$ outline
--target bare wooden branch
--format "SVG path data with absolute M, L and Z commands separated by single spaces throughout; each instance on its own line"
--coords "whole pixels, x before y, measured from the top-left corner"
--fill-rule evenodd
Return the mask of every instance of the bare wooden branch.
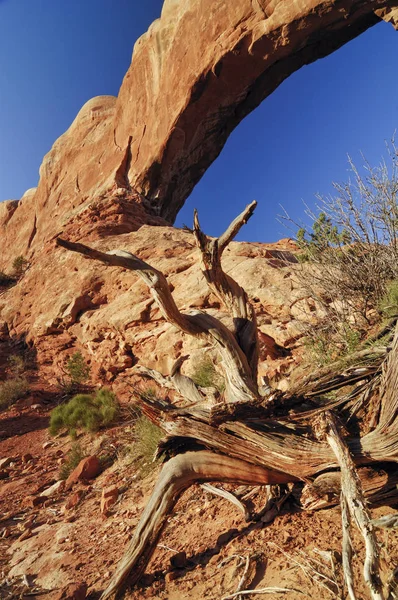
M 206 483 L 201 485 L 202 489 L 207 492 L 214 495 L 221 497 L 229 502 L 238 508 L 243 515 L 247 522 L 250 518 L 250 514 L 246 506 L 233 494 L 221 488 Z
M 244 289 L 232 278 L 223 271 L 221 264 L 222 253 L 252 215 L 257 205 L 257 201 L 253 201 L 230 225 L 220 238 L 210 238 L 201 231 L 197 210 L 194 214 L 194 234 L 198 246 L 201 251 L 202 270 L 209 287 L 226 307 L 233 319 L 235 337 L 246 356 L 252 372 L 253 380 L 257 383 L 258 351 L 257 326 L 255 313 Z
M 264 484 L 285 483 L 289 478 L 283 474 L 252 465 L 248 463 L 206 451 L 199 451 L 178 455 L 165 464 L 149 501 L 142 515 L 128 548 L 108 586 L 101 596 L 101 600 L 106 600 L 113 597 L 119 598 L 128 583 L 132 585 L 140 578 L 154 551 L 160 535 L 166 524 L 169 513 L 184 490 L 195 482 L 216 481 L 230 482 L 246 484 Z
M 138 365 L 135 367 L 135 371 L 145 377 L 153 379 L 160 387 L 173 390 L 179 394 L 183 398 L 193 404 L 194 404 L 206 401 L 205 395 L 202 395 L 200 391 L 191 378 L 181 374 L 180 369 L 182 362 L 182 357 L 175 362 L 172 368 L 170 376 L 165 376 L 159 372 L 153 369 L 150 369 L 144 366 Z
M 322 418 L 320 416 L 318 423 L 324 433 L 329 444 L 336 456 L 341 470 L 341 476 L 342 492 L 350 514 L 354 519 L 364 539 L 366 555 L 363 572 L 364 578 L 373 600 L 384 600 L 380 575 L 379 550 L 377 541 L 369 513 L 366 507 L 365 501 L 360 482 L 354 463 L 347 445 L 342 438 L 338 430 L 331 413 L 326 412 Z
M 256 400 L 258 396 L 257 385 L 254 379 L 246 357 L 232 333 L 221 322 L 210 315 L 198 310 L 192 311 L 188 314 L 181 313 L 175 303 L 165 277 L 162 273 L 129 252 L 118 250 L 105 253 L 82 244 L 68 241 L 57 237 L 57 244 L 65 248 L 102 262 L 107 265 L 125 268 L 136 272 L 148 286 L 155 301 L 165 319 L 183 332 L 193 336 L 204 338 L 216 346 L 220 353 L 225 374 L 226 386 L 225 399 L 230 402 L 243 402 Z
M 376 506 L 390 504 L 395 504 L 398 500 L 398 474 L 392 465 L 388 470 L 377 468 L 364 467 L 357 469 L 357 471 L 367 503 L 371 506 Z M 310 483 L 305 485 L 300 498 L 300 502 L 303 509 L 312 511 L 327 508 L 338 504 L 341 492 L 341 477 L 340 472 L 331 472 L 323 473 L 317 477 Z
M 341 506 L 342 528 L 342 562 L 344 577 L 347 588 L 348 594 L 351 600 L 356 600 L 354 581 L 352 566 L 352 561 L 353 553 L 351 535 L 351 522 L 350 515 L 345 495 L 341 492 Z

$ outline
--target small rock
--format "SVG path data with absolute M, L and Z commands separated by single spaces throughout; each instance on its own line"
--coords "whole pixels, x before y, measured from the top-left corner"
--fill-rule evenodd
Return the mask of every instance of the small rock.
M 39 496 L 35 496 L 31 495 L 26 497 L 23 502 L 23 505 L 29 507 L 35 507 L 39 506 L 44 503 L 45 499 L 45 497 Z
M 31 408 L 34 410 L 38 410 L 42 408 L 42 405 L 40 404 L 35 404 L 31 405 Z
M 66 482 L 66 489 L 70 489 L 77 481 L 84 481 L 92 479 L 96 477 L 100 473 L 101 467 L 99 460 L 96 456 L 90 456 L 81 460 L 77 467 L 75 468 L 69 476 Z
M 11 533 L 11 532 L 10 528 L 6 527 L 3 530 L 1 537 L 4 538 L 6 538 L 10 537 Z
M 165 574 L 165 582 L 167 583 L 172 581 L 176 579 L 181 575 L 179 571 L 171 571 Z
M 65 485 L 65 481 L 61 480 L 55 483 L 48 488 L 41 492 L 40 496 L 48 498 L 55 495 L 63 490 Z
M 76 507 L 80 502 L 82 498 L 83 494 L 83 490 L 78 490 L 71 495 L 70 495 L 64 507 L 65 510 L 69 510 Z
M 187 561 L 186 552 L 184 551 L 174 554 L 170 559 L 170 563 L 173 568 L 181 569 L 185 568 L 187 564 Z
M 102 492 L 100 508 L 102 514 L 107 515 L 111 506 L 116 503 L 119 493 L 119 489 L 115 486 L 110 486 L 112 487 L 102 489 Z
M 43 449 L 46 449 L 52 446 L 54 444 L 50 441 L 46 441 L 42 446 Z
M 8 478 L 9 476 L 9 472 L 5 470 L 0 470 L 0 480 L 3 480 Z
M 10 464 L 13 460 L 14 459 L 10 457 L 0 458 L 0 469 L 4 469 L 6 467 L 10 465 Z
M 33 460 L 33 456 L 29 453 L 25 453 L 27 454 L 22 455 L 21 459 L 23 464 L 26 464 Z

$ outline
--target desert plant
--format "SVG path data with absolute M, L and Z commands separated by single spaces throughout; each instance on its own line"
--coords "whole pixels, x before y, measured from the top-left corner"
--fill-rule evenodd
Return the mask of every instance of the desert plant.
M 196 365 L 191 375 L 192 379 L 197 386 L 205 388 L 215 388 L 221 393 L 224 388 L 224 382 L 223 378 L 219 373 L 215 367 L 213 361 L 210 356 L 206 355 Z
M 26 270 L 29 263 L 28 262 L 23 256 L 19 256 L 14 259 L 12 266 L 13 270 L 13 271 L 16 277 L 18 278 L 22 277 L 22 276 Z
M 135 464 L 141 477 L 143 477 L 149 474 L 157 464 L 154 458 L 157 450 L 158 444 L 163 435 L 161 429 L 153 423 L 144 415 L 140 415 L 135 422 L 134 427 L 134 444 L 131 450 L 131 457 Z
M 8 379 L 0 384 L 0 408 L 7 408 L 18 400 L 24 397 L 27 393 L 29 389 L 29 384 L 27 380 L 24 376 L 19 376 Z
M 61 466 L 59 472 L 59 479 L 66 480 L 70 474 L 78 465 L 81 461 L 86 455 L 83 450 L 79 443 L 75 442 L 72 445 L 67 455 L 66 460 Z
M 119 408 L 115 395 L 108 388 L 102 388 L 94 394 L 77 394 L 69 401 L 55 408 L 51 413 L 49 430 L 51 435 L 55 435 L 62 430 L 66 430 L 72 438 L 76 437 L 78 428 L 90 432 L 94 432 L 101 428 L 110 424 L 114 421 L 118 414 Z
M 19 355 L 15 354 L 14 355 L 10 355 L 8 359 L 8 363 L 9 371 L 15 376 L 19 376 L 23 374 L 26 368 L 25 361 L 23 357 Z
M 306 213 L 312 222 L 312 226 L 300 227 L 296 235 L 297 242 L 302 251 L 300 261 L 307 263 L 300 266 L 298 276 L 300 285 L 310 297 L 314 298 L 325 314 L 325 319 L 340 337 L 346 337 L 344 344 L 347 348 L 354 344 L 362 337 L 365 328 L 381 320 L 384 309 L 384 300 L 392 282 L 398 278 L 398 153 L 393 141 L 389 147 L 390 167 L 384 162 L 374 169 L 366 162 L 364 173 L 360 172 L 351 160 L 349 162 L 353 176 L 346 184 L 333 183 L 336 196 L 317 196 L 318 203 L 316 210 L 306 209 Z
M 398 279 L 393 279 L 387 286 L 386 291 L 380 302 L 379 307 L 380 312 L 386 317 L 391 318 L 398 316 Z
M 69 358 L 64 369 L 66 378 L 62 379 L 60 386 L 68 392 L 70 392 L 81 386 L 89 380 L 91 370 L 89 366 L 85 361 L 80 351 L 77 351 Z

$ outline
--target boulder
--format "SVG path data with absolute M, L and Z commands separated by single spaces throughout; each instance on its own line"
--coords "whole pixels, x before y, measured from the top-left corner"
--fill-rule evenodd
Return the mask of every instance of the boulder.
M 88 456 L 81 460 L 77 467 L 75 468 L 66 480 L 65 489 L 70 489 L 73 485 L 79 481 L 85 482 L 89 480 L 93 479 L 100 473 L 101 469 L 100 462 L 96 456 Z
M 119 493 L 119 489 L 115 486 L 110 486 L 112 487 L 104 488 L 102 491 L 100 509 L 102 514 L 106 516 L 108 513 L 111 506 L 116 503 Z

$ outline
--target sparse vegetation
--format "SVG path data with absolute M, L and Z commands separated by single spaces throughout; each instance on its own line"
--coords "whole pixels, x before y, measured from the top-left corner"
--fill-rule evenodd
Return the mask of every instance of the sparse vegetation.
M 5 381 L 0 383 L 0 408 L 7 408 L 26 395 L 29 390 L 29 382 L 24 374 L 25 368 L 25 360 L 19 355 L 11 355 L 8 360 L 8 377 Z
M 385 293 L 380 302 L 379 307 L 380 312 L 382 313 L 384 317 L 391 318 L 398 317 L 398 279 L 395 279 L 388 284 Z
M 51 413 L 49 430 L 51 435 L 55 435 L 64 429 L 72 438 L 75 438 L 79 429 L 89 432 L 95 432 L 101 428 L 111 424 L 116 418 L 119 411 L 119 407 L 115 395 L 108 388 L 102 388 L 94 394 L 77 394 L 69 401 L 55 408 Z
M 66 393 L 71 393 L 80 389 L 83 385 L 89 381 L 91 371 L 90 367 L 86 362 L 81 352 L 77 351 L 69 358 L 64 369 L 65 377 L 58 381 L 60 386 Z
M 375 169 L 366 163 L 363 175 L 350 160 L 352 179 L 343 184 L 333 183 L 336 195 L 327 197 L 317 196 L 318 204 L 316 212 L 307 208 L 306 212 L 312 222 L 312 227 L 300 227 L 295 237 L 302 251 L 300 262 L 305 262 L 299 272 L 300 282 L 308 295 L 314 299 L 325 313 L 318 327 L 309 327 L 306 333 L 318 355 L 335 358 L 335 352 L 332 347 L 343 354 L 356 349 L 366 330 L 381 321 L 382 317 L 398 314 L 398 283 L 398 252 L 398 153 L 394 143 L 389 147 L 390 167 L 384 162 Z
M 8 359 L 8 364 L 10 372 L 15 376 L 21 376 L 24 372 L 26 368 L 25 361 L 23 357 L 19 355 L 15 354 L 14 355 L 10 355 Z
M 157 464 L 154 459 L 158 444 L 161 439 L 163 434 L 160 428 L 150 421 L 145 415 L 141 415 L 137 419 L 134 426 L 134 445 L 131 450 L 131 457 L 138 468 L 140 476 L 143 477 L 149 474 Z
M 19 256 L 14 259 L 12 266 L 13 270 L 13 272 L 16 278 L 20 278 L 25 272 L 27 268 L 29 263 L 28 262 L 23 256 Z
M 66 458 L 66 463 L 62 464 L 59 473 L 59 479 L 66 480 L 70 474 L 77 467 L 80 462 L 86 455 L 83 450 L 79 443 L 75 442 L 72 446 Z
M 0 408 L 7 408 L 26 395 L 29 390 L 29 384 L 27 380 L 24 376 L 20 376 L 8 379 L 0 384 Z
M 205 388 L 210 388 L 212 387 L 216 389 L 221 393 L 225 389 L 224 379 L 217 370 L 210 356 L 206 355 L 202 360 L 198 362 L 194 371 L 191 375 L 192 379 L 197 386 Z

